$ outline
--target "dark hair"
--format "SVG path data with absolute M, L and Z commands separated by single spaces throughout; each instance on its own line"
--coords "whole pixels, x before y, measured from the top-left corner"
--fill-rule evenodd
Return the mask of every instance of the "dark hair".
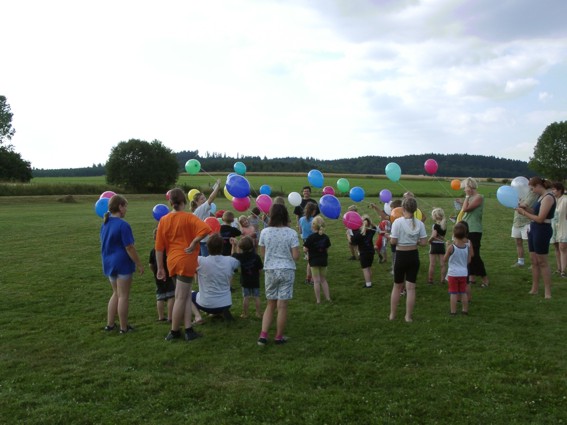
M 552 188 L 553 188 L 561 192 L 562 196 L 565 192 L 565 188 L 562 182 L 557 182 L 559 181 L 552 183 Z
M 170 203 L 175 211 L 180 211 L 183 207 L 183 206 L 187 204 L 187 200 L 185 192 L 180 188 L 173 188 L 169 193 L 169 197 Z
M 317 204 L 313 203 L 315 202 L 307 202 L 304 209 L 304 216 L 308 218 L 315 216 L 316 210 L 317 212 Z
M 460 225 L 464 226 L 466 230 L 465 237 L 467 237 L 469 231 L 469 227 L 467 222 L 462 220 L 455 224 L 455 226 Z
M 251 213 L 255 216 L 260 216 L 261 212 L 259 208 L 258 207 L 254 207 L 251 209 Z
M 553 186 L 549 180 L 536 176 L 533 177 L 529 179 L 529 186 L 536 187 L 534 186 L 540 185 L 544 187 L 545 189 L 549 189 Z
M 302 189 L 302 191 L 307 189 L 308 190 L 311 192 L 312 191 L 310 186 L 304 186 Z
M 209 237 L 206 243 L 206 245 L 210 255 L 221 255 L 223 250 L 223 246 L 224 242 L 222 236 L 221 237 L 219 233 L 214 233 L 209 236 Z
M 197 200 L 201 197 L 202 193 L 200 192 L 196 192 L 198 193 L 195 193 L 190 201 L 190 207 L 193 212 L 197 209 L 198 205 Z
M 125 206 L 128 203 L 125 197 L 121 196 L 122 195 L 114 194 L 110 199 L 108 205 L 108 210 L 104 215 L 104 223 L 107 223 L 110 215 L 119 212 L 121 206 Z
M 397 199 L 390 202 L 390 208 L 392 209 L 397 208 L 402 206 L 402 200 L 398 199 Z
M 284 205 L 278 204 L 273 204 L 270 209 L 270 213 L 269 226 L 274 227 L 283 227 L 288 226 L 289 222 L 289 213 Z
M 226 224 L 230 224 L 234 222 L 234 213 L 231 211 L 228 210 L 223 213 L 222 219 Z
M 248 252 L 253 251 L 254 247 L 254 243 L 251 237 L 249 236 L 245 236 L 240 239 L 238 243 L 238 248 L 239 248 L 244 252 Z
M 453 229 L 453 234 L 455 238 L 462 239 L 466 237 L 467 237 L 468 231 L 468 227 L 466 226 L 466 222 L 461 221 L 461 222 L 456 223 Z

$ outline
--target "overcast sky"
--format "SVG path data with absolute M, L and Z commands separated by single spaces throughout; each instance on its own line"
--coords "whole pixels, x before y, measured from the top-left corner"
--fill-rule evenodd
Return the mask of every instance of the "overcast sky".
M 5 95 L 14 115 L 13 123 L 16 133 L 11 143 L 34 168 L 76 168 L 106 162 L 112 147 L 127 139 L 158 140 L 176 152 L 184 150 L 273 157 L 301 156 L 321 159 L 348 158 L 369 155 L 392 156 L 420 153 L 466 153 L 529 160 L 538 138 L 549 123 L 567 120 L 567 0 L 210 0 L 126 1 L 0 0 L 1 19 L 0 94 Z

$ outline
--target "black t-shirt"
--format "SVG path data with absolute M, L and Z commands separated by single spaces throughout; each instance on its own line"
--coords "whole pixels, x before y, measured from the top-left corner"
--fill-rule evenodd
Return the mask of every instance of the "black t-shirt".
M 222 255 L 227 256 L 231 256 L 232 246 L 230 242 L 230 238 L 237 237 L 241 235 L 241 231 L 236 228 L 230 225 L 224 224 L 220 228 L 220 234 L 223 239 L 223 248 Z
M 314 203 L 316 206 L 316 215 L 320 214 L 320 211 L 318 205 L 316 201 L 310 198 L 309 199 L 305 199 L 303 198 L 300 205 L 295 207 L 293 212 L 297 217 L 298 219 L 302 216 L 304 215 L 304 209 L 307 203 L 310 202 Z
M 376 232 L 376 228 L 368 228 L 363 236 L 359 230 L 353 231 L 353 235 L 351 238 L 351 243 L 358 246 L 359 253 L 374 253 L 373 238 Z
M 263 264 L 260 256 L 253 252 L 249 252 L 245 253 L 236 253 L 232 256 L 239 261 L 241 266 L 241 274 L 240 281 L 243 288 L 259 288 L 260 284 L 260 270 L 263 269 Z
M 313 233 L 304 241 L 304 245 L 308 250 L 309 265 L 313 267 L 326 267 L 328 264 L 328 249 L 331 245 L 329 237 L 325 234 L 321 235 L 318 233 Z

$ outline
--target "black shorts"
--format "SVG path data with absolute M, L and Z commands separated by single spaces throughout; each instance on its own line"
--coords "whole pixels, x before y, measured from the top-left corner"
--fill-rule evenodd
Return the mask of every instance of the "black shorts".
M 396 253 L 394 265 L 394 283 L 400 284 L 406 282 L 416 283 L 417 276 L 419 271 L 420 263 L 418 250 L 404 251 L 397 250 Z
M 443 243 L 431 243 L 430 245 L 430 249 L 429 254 L 440 255 L 444 255 L 445 253 L 445 244 Z
M 372 266 L 374 258 L 374 251 L 370 252 L 363 252 L 359 253 L 359 258 L 361 266 L 362 269 L 367 268 Z

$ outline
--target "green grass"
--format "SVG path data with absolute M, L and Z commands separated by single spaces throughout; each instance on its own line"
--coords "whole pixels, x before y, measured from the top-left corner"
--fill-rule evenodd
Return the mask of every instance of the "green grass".
M 491 282 L 487 290 L 474 285 L 469 317 L 449 317 L 446 287 L 426 285 L 427 253 L 423 248 L 414 324 L 387 320 L 392 279 L 387 265 L 375 263 L 373 290 L 364 290 L 360 265 L 349 260 L 342 222 L 326 220 L 332 243 L 329 276 L 333 304 L 316 306 L 311 288 L 301 283 L 305 277 L 305 261 L 299 260 L 294 298 L 289 305 L 288 345 L 257 347 L 259 319 L 238 320 L 232 325 L 210 320 L 200 328 L 205 337 L 189 344 L 164 342 L 168 326 L 156 322 L 153 275 L 136 276 L 131 296 L 130 319 L 137 332 L 123 336 L 102 332 L 110 288 L 101 271 L 98 234 L 101 220 L 92 211 L 96 196 L 76 196 L 77 203 L 60 203 L 55 196 L 37 197 L 0 197 L 0 268 L 5 307 L 0 310 L 0 423 L 50 424 L 71 423 L 92 424 L 217 423 L 221 424 L 300 423 L 311 424 L 454 423 L 553 424 L 566 422 L 567 366 L 564 360 L 566 282 L 554 277 L 553 300 L 527 295 L 531 282 L 528 269 L 510 269 L 516 257 L 513 241 L 509 238 L 512 214 L 493 198 L 487 198 L 482 252 Z M 131 223 L 140 255 L 146 260 L 152 245 L 152 206 L 165 202 L 163 195 L 130 195 L 127 220 Z M 421 208 L 428 214 L 434 205 L 451 211 L 452 199 L 419 197 Z M 419 188 L 417 180 L 403 183 L 413 192 L 435 193 L 437 182 Z M 238 290 L 233 297 L 235 317 L 241 312 L 241 296 Z M 360 179 L 379 192 L 385 182 Z M 230 206 L 221 195 L 215 202 L 220 209 Z M 293 190 L 298 190 L 304 182 L 293 181 Z M 280 177 L 285 192 L 292 186 Z M 498 187 L 482 186 L 487 193 Z M 343 198 L 343 208 L 352 202 Z

